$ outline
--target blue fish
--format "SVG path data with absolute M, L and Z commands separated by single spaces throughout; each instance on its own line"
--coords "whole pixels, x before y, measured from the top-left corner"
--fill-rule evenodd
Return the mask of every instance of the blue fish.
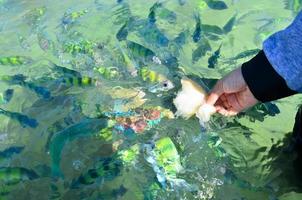
M 119 30 L 117 34 L 116 35 L 117 40 L 119 41 L 126 40 L 128 35 L 128 23 L 126 22 Z
M 217 0 L 205 0 L 205 1 L 209 8 L 216 10 L 223 10 L 228 8 L 228 7 L 225 2 Z
M 194 32 L 192 36 L 194 42 L 197 43 L 201 38 L 201 22 L 199 13 L 195 13 L 195 15 L 194 15 L 196 23 Z
M 8 84 L 15 85 L 19 85 L 29 89 L 36 93 L 37 95 L 45 99 L 49 99 L 51 97 L 51 93 L 50 92 L 47 88 L 35 85 L 35 84 L 31 82 L 27 82 L 25 81 L 26 77 L 25 76 L 21 74 L 16 74 L 18 75 L 8 76 L 3 76 L 2 75 L 1 80 L 7 82 Z
M 227 34 L 232 31 L 233 28 L 235 24 L 237 16 L 237 14 L 236 14 L 231 18 L 230 18 L 228 22 L 224 25 L 223 30 L 225 34 Z
M 195 63 L 202 57 L 206 55 L 207 51 L 211 51 L 212 50 L 209 42 L 205 39 L 203 39 L 199 44 L 199 46 L 193 51 L 192 56 L 192 62 Z
M 99 119 L 89 118 L 84 118 L 83 120 L 76 124 L 72 125 L 65 129 L 61 131 L 56 133 L 50 141 L 49 150 L 51 158 L 51 165 L 52 175 L 55 177 L 59 177 L 63 178 L 63 175 L 60 169 L 61 154 L 64 147 L 67 143 L 72 141 L 80 137 L 82 137 L 89 136 L 102 129 L 107 127 L 107 119 L 103 118 Z
M 14 147 L 10 147 L 0 152 L 0 162 L 1 162 L 10 158 L 15 154 L 18 154 L 22 152 L 24 148 L 24 146 L 12 146 Z
M 36 119 L 29 118 L 28 116 L 15 112 L 13 112 L 7 111 L 1 108 L 0 109 L 0 114 L 4 115 L 10 118 L 18 121 L 21 125 L 21 126 L 25 128 L 26 127 L 36 128 L 38 125 L 38 123 Z
M 178 0 L 179 5 L 183 6 L 184 5 L 186 4 L 187 0 Z
M 1 99 L 0 100 L 0 104 L 7 104 L 12 99 L 14 92 L 14 90 L 12 89 L 8 89 L 4 91 L 3 94 L 0 94 Z
M 212 68 L 213 69 L 217 64 L 217 62 L 220 56 L 220 50 L 222 45 L 219 46 L 219 47 L 208 60 L 208 68 Z

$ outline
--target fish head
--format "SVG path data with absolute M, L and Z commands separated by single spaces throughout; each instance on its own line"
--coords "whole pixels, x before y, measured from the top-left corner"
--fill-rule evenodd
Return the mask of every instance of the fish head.
M 167 79 L 165 80 L 164 80 L 160 82 L 155 85 L 154 85 L 149 88 L 149 92 L 154 93 L 162 92 L 166 92 L 174 88 L 175 87 L 173 83 L 173 82 L 168 79 Z

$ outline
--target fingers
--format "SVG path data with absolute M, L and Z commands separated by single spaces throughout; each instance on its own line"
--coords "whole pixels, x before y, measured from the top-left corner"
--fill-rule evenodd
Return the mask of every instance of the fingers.
M 214 105 L 222 94 L 224 93 L 223 88 L 223 83 L 222 81 L 218 81 L 210 93 L 206 101 L 206 103 L 210 105 Z

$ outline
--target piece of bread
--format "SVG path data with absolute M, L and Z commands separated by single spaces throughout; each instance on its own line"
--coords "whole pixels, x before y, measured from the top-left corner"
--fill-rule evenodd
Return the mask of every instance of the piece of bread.
M 216 111 L 214 106 L 209 105 L 205 103 L 207 96 L 206 92 L 203 88 L 193 81 L 185 77 L 181 80 L 182 88 L 178 93 L 176 97 L 173 101 L 174 104 L 177 109 L 176 116 L 180 116 L 186 119 L 190 118 L 191 117 L 196 114 L 198 118 L 204 122 L 210 121 L 209 120 L 211 115 Z

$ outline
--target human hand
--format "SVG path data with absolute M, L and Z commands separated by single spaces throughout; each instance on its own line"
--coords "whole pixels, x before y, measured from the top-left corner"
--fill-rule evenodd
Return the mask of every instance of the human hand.
M 233 116 L 245 109 L 255 105 L 258 101 L 254 96 L 250 90 L 244 79 L 241 71 L 241 67 L 240 67 L 230 73 L 216 83 L 216 84 L 208 96 L 206 103 L 215 106 L 217 112 L 223 115 L 228 116 Z

